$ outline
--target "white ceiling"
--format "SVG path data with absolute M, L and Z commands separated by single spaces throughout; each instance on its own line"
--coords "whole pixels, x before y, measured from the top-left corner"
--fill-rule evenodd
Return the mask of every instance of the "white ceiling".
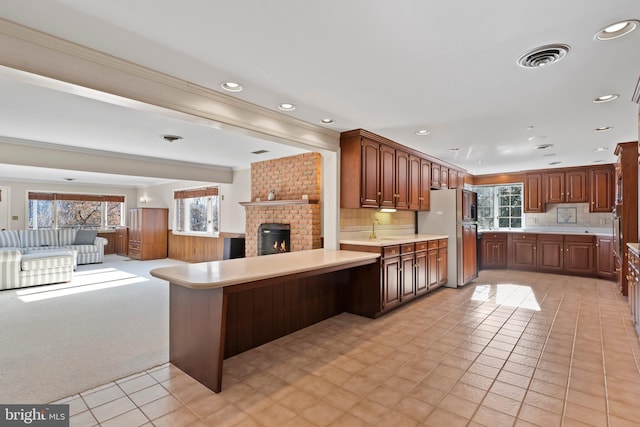
M 623 19 L 640 19 L 640 5 L 637 0 L 570 0 L 556 1 L 488 0 L 484 2 L 405 0 L 395 2 L 372 0 L 305 2 L 297 0 L 176 1 L 164 0 L 3 0 L 0 4 L 1 17 L 218 91 L 223 81 L 239 81 L 245 89 L 233 96 L 275 110 L 279 102 L 293 102 L 298 109 L 288 114 L 317 125 L 324 118 L 333 118 L 335 131 L 363 128 L 479 174 L 546 168 L 555 160 L 559 167 L 616 161 L 613 152 L 617 142 L 638 140 L 638 106 L 630 100 L 640 73 L 640 30 L 608 42 L 593 40 L 597 30 Z M 246 153 L 265 148 L 275 157 L 298 153 L 301 149 L 260 140 L 246 134 L 190 120 L 136 110 L 20 82 L 0 76 L 0 136 L 139 155 L 242 168 L 262 158 Z M 515 61 L 527 50 L 551 43 L 567 43 L 571 48 L 564 60 L 540 69 L 523 69 Z M 591 99 L 609 93 L 621 94 L 617 101 L 595 105 Z M 158 137 L 167 132 L 186 137 L 181 143 L 165 144 Z M 554 144 L 549 150 L 536 150 L 533 146 L 542 143 Z M 614 126 L 609 132 L 594 132 L 599 126 Z M 429 129 L 429 136 L 414 135 L 418 129 Z M 546 138 L 529 142 L 538 135 Z

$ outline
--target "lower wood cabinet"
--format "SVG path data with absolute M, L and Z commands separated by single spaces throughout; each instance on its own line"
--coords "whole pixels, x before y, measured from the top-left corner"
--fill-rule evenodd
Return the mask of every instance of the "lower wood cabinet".
M 100 232 L 96 234 L 98 235 L 96 236 L 104 238 L 107 240 L 107 244 L 104 247 L 104 254 L 112 254 L 116 253 L 116 234 L 112 232 L 104 233 L 100 233 Z
M 492 233 L 483 233 L 482 240 L 481 261 L 481 268 L 485 269 L 496 268 L 505 268 L 563 274 L 587 276 L 595 276 L 610 280 L 615 280 L 615 258 L 613 254 L 613 238 L 609 236 L 601 236 L 573 234 L 498 232 Z
M 403 244 L 385 246 L 381 247 L 363 245 L 341 244 L 341 249 L 370 252 L 379 252 L 381 256 L 380 297 L 380 307 L 381 313 L 392 309 L 417 297 L 427 293 L 447 283 L 447 256 L 448 239 L 443 239 L 434 240 Z
M 488 269 L 502 269 L 507 268 L 507 240 L 508 235 L 505 233 L 483 233 L 481 240 L 481 268 Z

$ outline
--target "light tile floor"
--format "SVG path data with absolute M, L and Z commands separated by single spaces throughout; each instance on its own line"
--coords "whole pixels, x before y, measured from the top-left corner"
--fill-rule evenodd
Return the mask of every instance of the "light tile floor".
M 345 313 L 224 361 L 223 391 L 216 395 L 169 363 L 62 400 L 70 404 L 72 426 L 269 426 L 482 426 L 640 426 L 640 344 L 632 324 L 626 299 L 619 294 L 614 283 L 595 279 L 510 271 L 482 271 L 478 280 L 463 289 L 442 289 L 376 320 Z

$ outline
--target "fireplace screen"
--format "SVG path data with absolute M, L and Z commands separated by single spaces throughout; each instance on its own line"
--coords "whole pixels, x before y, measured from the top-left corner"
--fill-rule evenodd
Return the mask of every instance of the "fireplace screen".
M 268 223 L 266 224 L 260 224 L 258 231 L 258 245 L 259 251 L 258 255 L 265 255 L 289 252 L 290 250 L 290 224 Z

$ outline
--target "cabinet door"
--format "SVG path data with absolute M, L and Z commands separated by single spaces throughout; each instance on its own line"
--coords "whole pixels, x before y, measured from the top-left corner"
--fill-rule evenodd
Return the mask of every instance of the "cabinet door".
M 424 159 L 420 159 L 420 197 L 419 195 L 420 203 L 420 210 L 430 210 L 430 202 L 431 180 L 431 162 Z
M 515 268 L 530 269 L 535 269 L 537 264 L 536 235 L 514 233 L 512 236 L 510 258 L 510 266 Z
M 361 157 L 362 161 L 361 170 L 361 192 L 360 203 L 362 207 L 378 207 L 380 196 L 380 177 L 379 173 L 380 167 L 380 144 L 376 142 L 363 138 L 361 142 Z
M 494 255 L 495 265 L 496 268 L 507 268 L 507 240 L 505 235 L 504 238 L 501 238 L 495 241 L 495 251 Z
M 409 209 L 417 211 L 421 209 L 421 159 L 418 157 L 410 155 L 409 160 Z
M 431 169 L 431 188 L 440 188 L 441 184 L 441 168 L 439 164 L 433 163 L 432 162 Z
M 448 188 L 449 182 L 449 169 L 442 166 L 441 165 L 440 176 L 440 187 L 446 189 Z
M 544 174 L 545 203 L 562 203 L 566 201 L 565 194 L 565 176 L 564 172 L 550 172 Z
M 495 267 L 494 252 L 495 241 L 491 236 L 484 234 L 481 239 L 481 259 L 480 266 L 482 269 L 493 268 Z
M 395 208 L 405 210 L 409 208 L 409 203 L 410 179 L 409 175 L 410 171 L 409 154 L 400 150 L 395 150 L 395 192 L 394 196 L 395 200 Z
M 416 252 L 415 257 L 415 280 L 416 294 L 420 294 L 425 292 L 428 290 L 429 282 L 428 255 L 428 251 L 422 251 L 420 252 Z
M 449 169 L 448 178 L 448 188 L 451 189 L 456 189 L 463 186 L 459 183 L 458 178 L 458 172 L 455 170 Z
M 477 224 L 463 224 L 462 229 L 463 259 L 462 258 L 463 272 L 463 285 L 478 277 L 477 270 Z
M 613 241 L 613 237 L 597 236 L 596 239 L 596 264 L 595 266 L 597 275 L 604 278 L 613 278 L 614 268 Z
M 395 191 L 396 187 L 395 180 L 395 149 L 385 145 L 380 145 L 380 207 L 395 208 Z
M 554 272 L 562 272 L 564 265 L 564 259 L 563 255 L 564 249 L 563 235 L 539 235 L 537 244 L 538 256 L 538 269 L 543 271 Z
M 438 285 L 443 285 L 447 284 L 448 278 L 448 255 L 446 247 L 442 248 L 442 247 L 438 249 Z
M 390 258 L 384 259 L 382 263 L 383 273 L 383 304 L 385 309 L 395 306 L 400 302 L 401 270 L 401 265 L 400 257 Z
M 438 271 L 439 263 L 438 248 L 434 249 L 430 249 L 428 252 L 428 289 L 430 290 L 434 289 L 439 286 L 439 276 Z
M 604 167 L 602 168 L 592 168 L 590 171 L 590 199 L 589 208 L 590 212 L 599 212 L 608 213 L 612 212 L 613 207 L 614 177 L 614 172 L 612 167 Z
M 524 191 L 524 213 L 540 213 L 544 212 L 542 184 L 542 174 L 528 174 L 525 176 Z
M 403 255 L 401 258 L 402 271 L 401 272 L 401 279 L 402 283 L 401 290 L 402 291 L 401 300 L 404 301 L 411 299 L 415 296 L 415 270 L 414 255 L 412 252 L 411 254 Z
M 565 239 L 564 253 L 565 257 L 564 261 L 565 272 L 575 274 L 585 274 L 590 275 L 594 273 L 594 244 L 592 236 L 586 236 L 582 238 L 578 236 L 566 236 Z
M 577 203 L 588 202 L 589 195 L 588 188 L 588 173 L 586 169 L 582 170 L 572 171 L 566 173 L 565 177 L 566 197 L 566 201 L 570 203 Z

